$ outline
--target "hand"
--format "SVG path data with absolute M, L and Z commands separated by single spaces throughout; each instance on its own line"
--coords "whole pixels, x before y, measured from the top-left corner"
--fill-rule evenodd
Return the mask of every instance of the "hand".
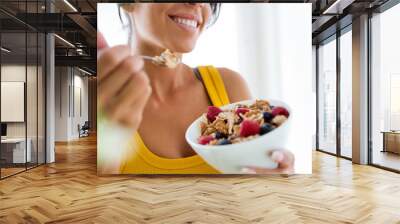
M 294 172 L 294 163 L 295 159 L 293 153 L 289 151 L 285 150 L 279 150 L 275 151 L 272 151 L 269 156 L 272 160 L 278 164 L 277 168 L 273 169 L 268 169 L 256 167 L 245 167 L 242 169 L 242 173 L 251 174 L 293 174 Z
M 106 114 L 109 120 L 114 121 L 127 127 L 137 130 L 142 118 L 142 113 L 151 93 L 151 89 L 148 77 L 143 69 L 144 63 L 140 57 L 132 56 L 130 47 L 123 45 L 109 48 L 102 34 L 98 33 L 97 43 L 98 49 L 97 68 L 98 66 L 98 92 L 99 106 Z

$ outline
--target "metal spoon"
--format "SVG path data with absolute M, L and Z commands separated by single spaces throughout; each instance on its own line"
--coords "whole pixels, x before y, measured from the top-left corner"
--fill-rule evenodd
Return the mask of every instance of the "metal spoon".
M 181 64 L 181 58 L 179 58 L 173 54 L 173 53 L 168 50 L 167 50 L 162 53 L 160 54 L 162 55 L 151 57 L 153 56 L 140 55 L 138 56 L 146 60 L 148 60 L 157 65 L 167 67 L 172 68 L 176 67 L 180 62 Z M 129 44 L 131 51 L 132 56 L 133 54 L 134 48 L 134 44 L 132 40 L 132 38 L 128 38 L 128 46 Z M 129 21 L 130 19 L 130 24 L 134 25 L 133 17 L 130 15 L 128 15 Z

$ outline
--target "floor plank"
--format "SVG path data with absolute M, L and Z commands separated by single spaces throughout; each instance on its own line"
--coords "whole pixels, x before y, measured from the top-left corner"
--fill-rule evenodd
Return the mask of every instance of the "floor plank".
M 169 176 L 125 176 L 97 177 L 96 172 L 96 138 L 91 137 L 66 144 L 56 144 L 56 163 L 39 167 L 0 181 L 0 223 L 395 223 L 400 224 L 400 175 L 368 166 L 353 165 L 351 162 L 318 152 L 313 153 L 313 175 L 296 175 L 288 177 L 276 176 L 256 176 L 236 175 L 218 176 L 208 175 L 204 176 L 188 175 L 184 177 L 175 175 Z
M 388 167 L 396 170 L 400 170 L 400 154 L 397 154 L 389 152 L 374 151 L 373 156 L 373 163 L 379 165 L 386 167 Z

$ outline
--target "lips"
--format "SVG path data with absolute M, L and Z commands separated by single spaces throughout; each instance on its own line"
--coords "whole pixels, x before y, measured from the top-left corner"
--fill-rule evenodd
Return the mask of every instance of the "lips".
M 192 29 L 197 29 L 201 23 L 199 19 L 197 19 L 197 17 L 193 15 L 169 15 L 170 18 L 175 22 L 187 28 Z
M 173 17 L 172 19 L 176 22 L 180 24 L 188 26 L 193 28 L 197 28 L 197 21 L 193 20 L 185 19 L 177 17 Z

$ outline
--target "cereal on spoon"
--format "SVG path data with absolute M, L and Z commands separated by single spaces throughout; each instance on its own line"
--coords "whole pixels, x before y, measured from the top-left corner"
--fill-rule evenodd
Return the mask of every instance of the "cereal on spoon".
M 173 52 L 172 52 L 168 49 L 167 49 L 163 52 L 162 52 L 160 56 L 155 56 L 153 60 L 153 64 L 154 62 L 155 64 L 165 66 L 169 68 L 175 68 L 180 62 L 181 64 L 181 57 L 177 54 Z
M 256 100 L 256 102 L 250 105 L 236 105 L 234 109 L 221 110 L 220 108 L 213 106 L 209 106 L 206 114 L 203 114 L 201 124 L 200 122 L 201 135 L 198 140 L 198 144 L 209 145 L 222 145 L 233 144 L 253 139 L 270 132 L 284 123 L 290 115 L 287 109 L 283 107 L 274 107 L 266 100 Z

